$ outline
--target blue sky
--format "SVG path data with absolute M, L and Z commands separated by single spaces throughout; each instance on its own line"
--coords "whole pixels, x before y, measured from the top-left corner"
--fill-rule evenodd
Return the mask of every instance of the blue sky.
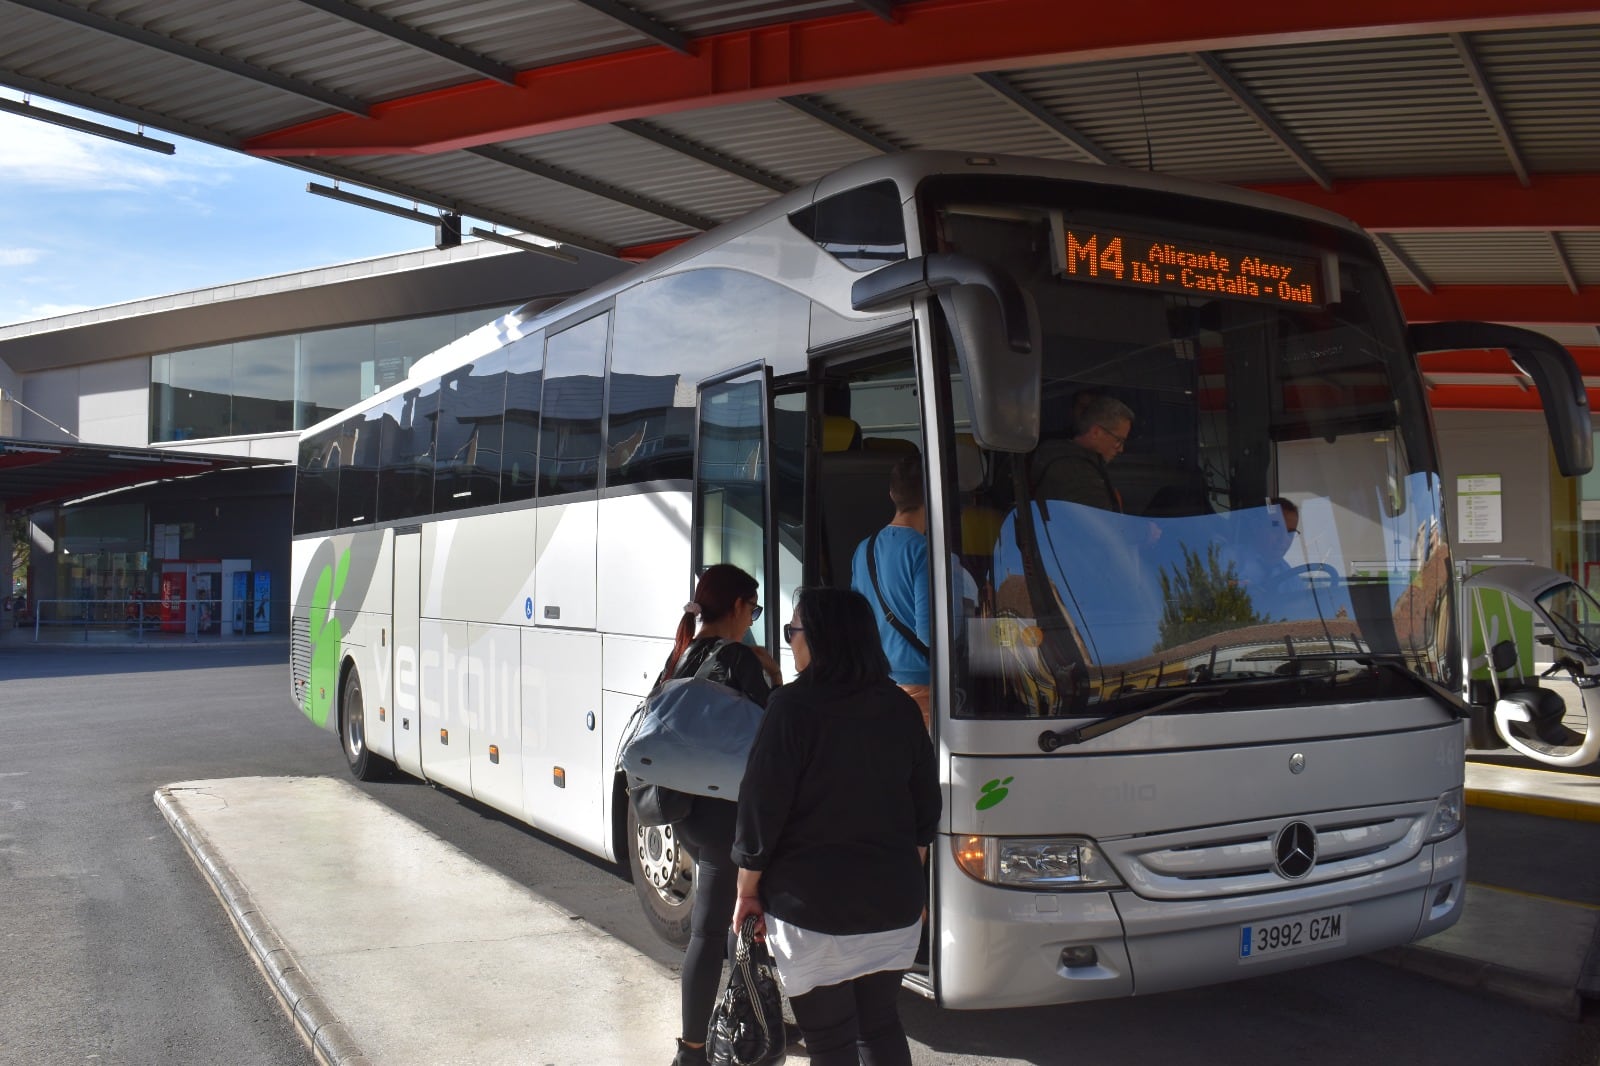
M 0 325 L 115 303 L 431 246 L 432 230 L 427 226 L 317 197 L 303 191 L 310 174 L 151 130 L 149 135 L 178 144 L 176 155 L 166 156 L 2 112 L 0 117 L 0 296 Z M 35 98 L 35 105 L 127 129 L 128 124 Z

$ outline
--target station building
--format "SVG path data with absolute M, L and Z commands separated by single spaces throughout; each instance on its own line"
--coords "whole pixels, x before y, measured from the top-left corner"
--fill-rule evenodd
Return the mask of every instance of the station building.
M 9 574 L 12 551 L 1 551 L 0 587 L 23 592 L 47 620 L 113 624 L 146 615 L 152 629 L 222 636 L 286 631 L 291 519 L 298 431 L 404 377 L 415 360 L 526 302 L 550 302 L 599 282 L 627 265 L 610 257 L 579 252 L 573 264 L 481 241 L 241 282 L 0 327 L 0 508 L 26 521 L 5 524 L 30 540 L 25 572 Z

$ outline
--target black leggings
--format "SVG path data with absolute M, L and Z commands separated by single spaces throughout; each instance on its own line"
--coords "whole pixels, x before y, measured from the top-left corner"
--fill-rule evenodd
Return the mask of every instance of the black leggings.
M 796 1021 L 802 1030 L 812 1066 L 912 1066 L 908 1041 L 898 1014 L 898 999 L 903 971 L 880 971 L 837 984 L 818 987 L 790 1000 Z
M 680 982 L 682 1039 L 697 1044 L 705 1040 L 731 938 L 731 919 L 737 894 L 737 870 L 730 856 L 736 827 L 737 804 L 731 801 L 696 796 L 689 817 L 674 826 L 679 839 L 688 846 L 696 861 L 695 897 L 691 914 L 691 937 L 686 950 Z

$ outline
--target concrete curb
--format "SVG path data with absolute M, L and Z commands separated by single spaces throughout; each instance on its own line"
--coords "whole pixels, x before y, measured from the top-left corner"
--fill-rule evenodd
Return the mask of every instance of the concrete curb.
M 1600 822 L 1600 805 L 1546 796 L 1539 796 L 1488 789 L 1466 788 L 1465 799 L 1467 805 L 1572 821 L 1595 823 Z
M 372 1066 L 341 1022 L 324 1003 L 236 876 L 173 799 L 169 788 L 163 787 L 154 792 L 154 801 L 221 902 L 235 928 L 279 1000 L 318 1061 L 329 1066 Z
M 1476 959 L 1417 945 L 1406 945 L 1371 953 L 1368 958 L 1444 983 L 1509 999 L 1571 1021 L 1581 1021 L 1582 999 L 1575 989 L 1547 978 Z

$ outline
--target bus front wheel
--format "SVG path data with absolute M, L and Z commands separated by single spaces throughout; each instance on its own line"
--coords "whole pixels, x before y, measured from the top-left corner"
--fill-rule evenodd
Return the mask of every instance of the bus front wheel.
M 629 845 L 629 863 L 633 885 L 651 927 L 665 941 L 680 948 L 686 946 L 690 938 L 694 888 L 694 861 L 671 826 L 641 827 L 630 806 L 627 815 L 626 839 Z
M 352 667 L 347 673 L 342 689 L 339 712 L 341 743 L 351 772 L 358 780 L 367 781 L 381 780 L 387 776 L 392 764 L 369 749 L 365 740 L 364 707 L 359 673 Z

